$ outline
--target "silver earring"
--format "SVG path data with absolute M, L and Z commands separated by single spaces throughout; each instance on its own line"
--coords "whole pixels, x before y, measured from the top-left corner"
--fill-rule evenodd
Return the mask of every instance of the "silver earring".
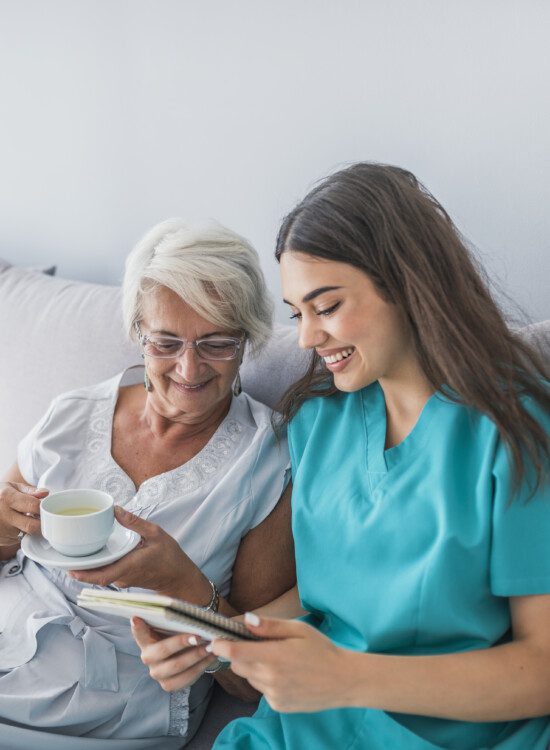
M 239 396 L 242 391 L 242 387 L 241 383 L 240 372 L 238 371 L 236 378 L 233 385 L 233 395 L 235 396 Z
M 144 371 L 144 384 L 145 390 L 150 393 L 153 389 L 151 382 L 146 369 Z

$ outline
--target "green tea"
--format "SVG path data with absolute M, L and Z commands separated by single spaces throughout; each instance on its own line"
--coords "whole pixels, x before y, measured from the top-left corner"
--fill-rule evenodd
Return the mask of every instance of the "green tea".
M 67 508 L 63 510 L 56 511 L 56 515 L 73 516 L 84 515 L 94 513 L 102 509 L 101 508 L 93 507 L 74 507 L 72 508 Z

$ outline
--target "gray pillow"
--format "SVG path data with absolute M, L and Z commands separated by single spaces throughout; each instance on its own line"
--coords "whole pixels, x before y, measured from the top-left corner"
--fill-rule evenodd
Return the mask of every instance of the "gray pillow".
M 114 287 L 70 281 L 10 266 L 0 269 L 0 335 L 3 365 L 0 369 L 0 473 L 15 461 L 17 443 L 41 416 L 54 396 L 73 388 L 102 380 L 140 359 L 133 347 L 124 341 L 120 310 L 120 290 Z

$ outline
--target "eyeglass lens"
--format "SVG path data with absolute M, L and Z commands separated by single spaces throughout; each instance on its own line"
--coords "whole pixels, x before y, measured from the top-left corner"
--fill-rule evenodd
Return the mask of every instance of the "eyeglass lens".
M 240 340 L 231 338 L 213 338 L 201 339 L 194 342 L 189 342 L 201 357 L 205 359 L 231 359 L 235 358 L 240 346 Z M 180 356 L 186 346 L 186 342 L 176 338 L 160 337 L 154 337 L 144 336 L 142 343 L 144 353 L 148 356 L 160 358 L 168 358 Z

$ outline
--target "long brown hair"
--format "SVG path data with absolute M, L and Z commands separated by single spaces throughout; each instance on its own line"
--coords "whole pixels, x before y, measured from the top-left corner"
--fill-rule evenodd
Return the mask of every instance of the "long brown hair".
M 539 354 L 509 328 L 489 289 L 485 274 L 443 207 L 409 171 L 393 166 L 374 163 L 358 163 L 328 177 L 309 193 L 284 220 L 277 239 L 276 259 L 291 249 L 328 260 L 348 263 L 367 274 L 385 299 L 398 305 L 406 314 L 421 367 L 433 388 L 450 390 L 447 395 L 486 414 L 494 421 L 508 450 L 515 476 L 515 490 L 525 477 L 528 464 L 534 466 L 537 477 L 532 492 L 545 480 L 550 456 L 550 443 L 548 434 L 525 407 L 522 396 L 529 394 L 550 416 L 550 392 L 545 381 L 550 373 Z M 321 364 L 314 350 L 308 372 L 285 394 L 279 408 L 286 422 L 293 416 L 305 399 L 315 396 L 330 396 L 336 392 L 332 377 Z

